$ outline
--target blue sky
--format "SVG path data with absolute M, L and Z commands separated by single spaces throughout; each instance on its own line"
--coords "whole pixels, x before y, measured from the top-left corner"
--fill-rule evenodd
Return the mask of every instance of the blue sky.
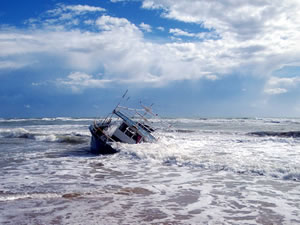
M 53 0 L 46 1 L 34 0 L 21 1 L 13 0 L 2 0 L 0 10 L 0 117 L 8 118 L 17 117 L 93 116 L 104 115 L 111 110 L 125 90 L 129 88 L 130 104 L 136 104 L 141 100 L 146 104 L 154 103 L 154 108 L 161 116 L 208 117 L 300 117 L 300 13 L 300 2 L 296 0 L 245 0 L 241 1 L 223 0 Z

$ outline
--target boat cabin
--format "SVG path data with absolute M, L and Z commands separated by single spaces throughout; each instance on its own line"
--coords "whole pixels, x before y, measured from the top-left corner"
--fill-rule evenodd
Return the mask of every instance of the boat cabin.
M 150 133 L 151 133 L 151 127 L 150 130 L 148 125 L 144 125 L 138 122 L 136 122 L 132 120 L 119 110 L 114 110 L 113 113 L 123 120 L 123 121 L 120 126 L 116 129 L 111 138 L 116 141 L 121 142 L 129 143 L 130 144 L 139 143 L 143 141 L 152 142 L 156 140 Z
M 138 132 L 138 131 L 135 127 L 131 127 L 129 126 L 124 122 L 122 122 L 120 126 L 116 129 L 111 138 L 116 141 L 118 142 L 122 142 L 132 144 L 139 143 L 142 141 L 142 137 Z
M 111 146 L 112 142 L 120 142 L 130 144 L 135 144 L 143 142 L 155 142 L 156 138 L 151 134 L 154 130 L 149 124 L 148 126 L 149 121 L 145 115 L 151 113 L 151 111 L 143 109 L 132 109 L 124 107 L 118 105 L 104 120 L 97 122 L 95 120 L 94 124 L 90 125 L 90 130 L 92 135 L 91 142 L 91 148 L 92 152 L 96 153 L 109 154 L 114 153 L 118 151 Z M 114 120 L 113 117 L 118 117 L 120 122 Z

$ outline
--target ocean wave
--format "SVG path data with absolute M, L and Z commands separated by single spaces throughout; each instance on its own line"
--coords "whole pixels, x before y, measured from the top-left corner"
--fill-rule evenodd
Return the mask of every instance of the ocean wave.
M 176 133 L 192 133 L 197 132 L 195 130 L 185 129 L 165 129 L 164 132 L 171 133 L 175 132 Z
M 74 121 L 78 122 L 83 121 L 92 121 L 96 119 L 94 118 L 80 118 L 64 117 L 56 117 L 52 118 L 41 118 L 41 120 L 48 121 Z
M 83 136 L 71 135 L 66 135 L 64 136 L 58 136 L 57 138 L 57 142 L 61 143 L 78 144 L 86 143 L 87 141 L 87 137 Z M 89 141 L 89 136 L 88 139 Z
M 1 117 L 0 122 L 19 122 L 30 121 L 34 121 L 39 119 L 32 118 L 24 119 L 20 118 L 16 119 L 18 118 L 14 119 L 6 119 L 2 118 Z
M 293 173 L 289 173 L 283 176 L 284 181 L 285 180 L 300 181 L 300 173 L 292 172 Z
M 0 193 L 0 201 L 11 201 L 27 199 L 43 199 L 56 198 L 60 198 L 61 196 L 60 194 L 56 193 L 22 193 L 18 194 L 10 193 Z
M 269 136 L 281 137 L 286 138 L 300 138 L 300 131 L 286 131 L 282 132 L 270 131 L 259 131 L 257 132 L 253 132 L 247 133 L 250 135 L 262 137 Z
M 14 129 L 0 129 L 0 137 L 11 138 L 34 138 L 34 133 L 32 133 L 29 131 L 23 128 L 16 128 Z
M 81 118 L 63 117 L 47 117 L 43 118 L 12 118 L 8 119 L 0 118 L 0 122 L 4 123 L 17 122 L 25 122 L 42 121 L 72 121 L 77 122 L 92 121 L 96 119 L 94 118 Z
M 175 132 L 174 135 L 164 135 L 159 139 L 157 143 L 144 143 L 137 145 L 119 144 L 120 151 L 119 155 L 134 160 L 140 160 L 162 165 L 171 166 L 203 169 L 217 172 L 224 171 L 235 174 L 239 176 L 262 176 L 275 178 L 283 180 L 300 181 L 300 169 L 296 162 L 288 159 L 290 156 L 285 154 L 286 158 L 281 157 L 285 150 L 277 149 L 273 155 L 269 150 L 274 150 L 272 145 L 268 148 L 261 148 L 256 141 L 250 142 L 252 139 L 250 138 L 247 143 L 241 142 L 231 142 L 237 139 L 230 140 L 231 144 L 226 145 L 221 149 L 216 149 L 216 140 L 210 137 L 205 139 L 197 138 L 197 135 L 190 138 L 186 137 L 179 139 Z M 237 152 L 231 148 L 235 145 L 240 148 Z M 260 156 L 258 159 L 252 155 L 258 155 L 258 151 Z M 281 161 L 278 161 L 279 156 Z M 215 137 L 216 135 L 211 136 Z
M 21 138 L 30 139 L 43 142 L 56 142 L 60 143 L 79 144 L 84 143 L 88 141 L 89 140 L 89 136 L 76 133 L 63 134 L 45 133 L 41 133 L 33 132 L 23 128 L 17 128 L 13 129 L 0 129 L 0 137 L 7 138 Z

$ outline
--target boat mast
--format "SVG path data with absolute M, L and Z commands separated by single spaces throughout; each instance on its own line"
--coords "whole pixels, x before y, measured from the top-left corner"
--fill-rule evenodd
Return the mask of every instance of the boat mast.
M 128 89 L 127 89 L 120 100 L 116 107 L 114 109 L 112 113 L 108 114 L 106 118 L 104 119 L 103 123 L 105 123 L 109 121 L 110 122 L 113 115 L 116 109 L 118 108 L 122 101 L 122 99 L 124 99 L 128 92 Z

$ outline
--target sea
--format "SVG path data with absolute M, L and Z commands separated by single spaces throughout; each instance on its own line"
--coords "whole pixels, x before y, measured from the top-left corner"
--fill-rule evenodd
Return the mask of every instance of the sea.
M 90 135 L 88 127 L 96 118 L 60 118 L 0 119 L 0 224 L 11 224 L 15 225 L 32 224 L 152 224 L 172 225 L 183 224 L 300 224 L 300 118 L 169 118 L 155 119 L 151 121 L 156 130 L 153 134 L 159 140 L 155 143 L 128 144 L 114 143 L 114 147 L 120 149 L 118 153 L 110 155 L 95 155 L 90 152 Z

